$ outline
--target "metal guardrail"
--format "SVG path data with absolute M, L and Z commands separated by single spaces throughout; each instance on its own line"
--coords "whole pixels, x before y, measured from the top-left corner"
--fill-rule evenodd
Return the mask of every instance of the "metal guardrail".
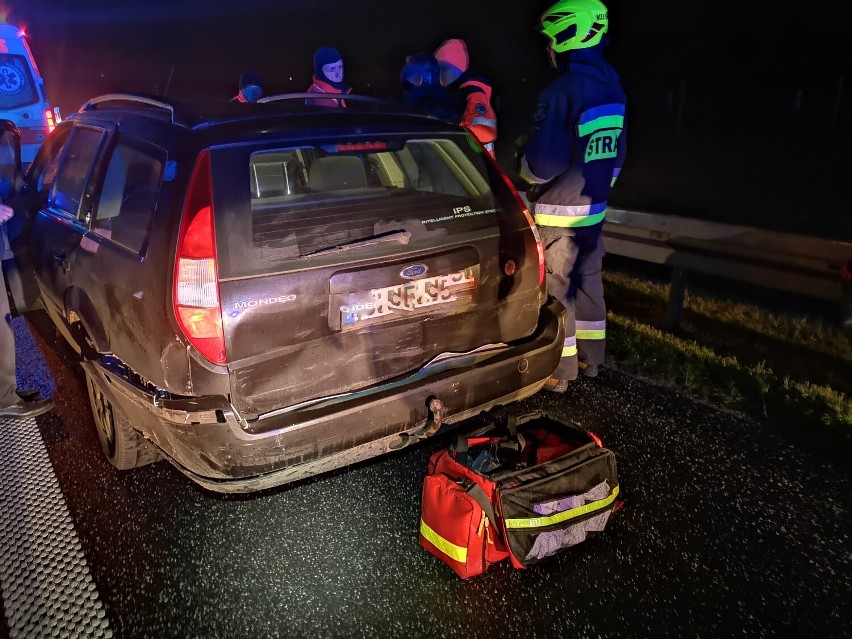
M 840 273 L 852 254 L 852 242 L 842 242 L 668 215 L 614 208 L 608 208 L 603 230 L 605 249 L 609 253 L 648 262 L 670 266 L 674 269 L 667 318 L 669 328 L 679 323 L 688 271 L 698 272 L 818 299 L 846 303 Z

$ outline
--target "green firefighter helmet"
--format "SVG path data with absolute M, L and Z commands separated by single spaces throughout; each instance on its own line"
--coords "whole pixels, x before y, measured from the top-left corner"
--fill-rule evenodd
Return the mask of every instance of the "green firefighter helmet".
M 570 50 L 588 48 L 598 44 L 608 29 L 608 14 L 606 6 L 598 0 L 559 0 L 543 13 L 539 21 L 538 28 L 550 41 L 552 50 L 557 53 L 562 53 Z

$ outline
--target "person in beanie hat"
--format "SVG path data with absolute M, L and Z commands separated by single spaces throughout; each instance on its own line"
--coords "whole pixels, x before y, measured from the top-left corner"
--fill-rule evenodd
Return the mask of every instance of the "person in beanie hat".
M 421 52 L 407 57 L 406 62 L 400 73 L 400 78 L 403 88 L 405 102 L 414 110 L 448 122 L 458 123 L 463 115 L 464 105 L 458 96 L 442 85 L 440 79 L 440 68 L 437 60 L 432 53 Z
M 626 159 L 626 97 L 617 72 L 605 58 L 603 49 L 607 46 L 608 10 L 600 0 L 560 0 L 545 11 L 539 19 L 538 29 L 548 40 L 547 52 L 550 63 L 558 75 L 539 95 L 531 132 L 518 157 L 520 176 L 531 185 L 527 193 L 545 250 L 548 293 L 561 301 L 568 311 L 561 361 L 544 388 L 563 393 L 579 373 L 594 378 L 604 361 L 606 333 L 606 311 L 602 278 L 603 242 L 601 237 L 608 197 Z
M 231 101 L 246 103 L 256 103 L 263 93 L 263 81 L 261 77 L 258 73 L 251 71 L 244 71 L 240 77 L 238 93 L 233 97 Z
M 466 43 L 460 39 L 447 39 L 437 48 L 434 55 L 439 64 L 441 85 L 453 92 L 458 92 L 464 99 L 466 108 L 459 124 L 470 130 L 494 158 L 495 154 L 494 147 L 497 135 L 497 125 L 496 114 L 491 104 L 492 88 L 485 78 L 469 75 L 469 57 Z
M 352 89 L 344 84 L 344 67 L 341 53 L 333 47 L 323 46 L 316 50 L 314 56 L 314 72 L 312 84 L 308 87 L 307 92 L 311 93 L 332 94 L 349 94 Z M 346 106 L 345 101 L 341 99 L 320 98 L 316 99 L 307 99 L 305 104 L 312 105 L 342 107 Z

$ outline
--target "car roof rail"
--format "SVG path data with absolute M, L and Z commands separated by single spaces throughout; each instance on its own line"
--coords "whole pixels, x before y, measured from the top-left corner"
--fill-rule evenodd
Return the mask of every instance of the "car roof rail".
M 365 102 L 379 104 L 387 102 L 380 98 L 369 96 L 354 94 L 344 94 L 309 92 L 299 92 L 297 93 L 288 93 L 265 96 L 257 100 L 257 103 L 266 103 L 290 100 L 320 99 L 323 100 L 341 100 L 357 102 Z
M 145 109 L 149 108 L 160 112 L 161 113 L 165 112 L 172 123 L 177 123 L 175 120 L 175 109 L 173 105 L 169 103 L 159 99 L 139 94 L 125 93 L 113 93 L 95 97 L 87 101 L 79 110 L 79 112 L 91 111 L 109 106 L 114 107 L 120 105 L 141 107 Z

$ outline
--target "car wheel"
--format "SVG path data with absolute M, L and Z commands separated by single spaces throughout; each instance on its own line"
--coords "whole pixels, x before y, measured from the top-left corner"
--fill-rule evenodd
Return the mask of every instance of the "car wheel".
M 162 455 L 157 447 L 148 441 L 138 433 L 120 411 L 116 409 L 100 389 L 89 374 L 86 374 L 87 385 L 91 407 L 102 450 L 110 463 L 118 470 L 127 470 L 146 465 L 162 459 Z

